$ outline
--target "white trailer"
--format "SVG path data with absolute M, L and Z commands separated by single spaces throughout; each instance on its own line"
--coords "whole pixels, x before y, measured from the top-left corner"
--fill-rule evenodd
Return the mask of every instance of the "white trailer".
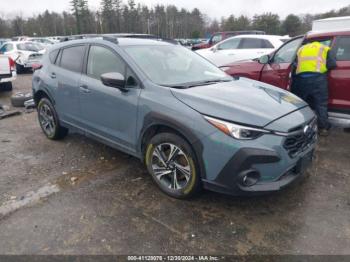
M 350 30 L 350 16 L 346 16 L 344 17 L 337 17 L 322 19 L 313 21 L 312 31 L 314 32 L 321 31 L 331 31 L 329 32 L 336 31 L 346 31 Z
M 16 71 L 15 62 L 9 57 L 5 55 L 0 55 L 0 90 L 9 91 L 13 90 L 12 89 L 12 83 L 16 78 Z

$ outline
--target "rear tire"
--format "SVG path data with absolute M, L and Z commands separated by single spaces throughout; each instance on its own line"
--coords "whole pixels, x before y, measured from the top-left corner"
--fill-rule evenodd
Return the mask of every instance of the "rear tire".
M 59 140 L 64 138 L 68 133 L 68 129 L 60 125 L 58 117 L 53 105 L 52 104 L 50 100 L 46 98 L 42 98 L 39 102 L 38 107 L 37 106 L 39 123 L 42 130 L 47 137 L 48 138 L 52 140 Z
M 25 70 L 24 66 L 16 63 L 16 70 L 17 74 L 22 74 Z
M 0 86 L 0 90 L 5 91 L 12 91 L 13 89 L 13 87 L 12 82 L 4 82 L 6 83 L 1 83 Z
M 180 199 L 187 199 L 193 196 L 200 191 L 201 187 L 199 169 L 195 155 L 191 147 L 184 139 L 177 135 L 172 133 L 161 133 L 154 136 L 147 145 L 145 155 L 145 160 L 148 171 L 155 182 L 163 192 L 172 197 Z

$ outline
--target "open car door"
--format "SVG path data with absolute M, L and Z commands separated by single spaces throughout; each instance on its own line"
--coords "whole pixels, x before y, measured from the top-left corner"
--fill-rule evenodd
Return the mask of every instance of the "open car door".
M 269 63 L 265 65 L 261 73 L 260 81 L 279 87 L 283 89 L 290 90 L 291 82 L 292 63 L 295 61 L 296 54 L 303 41 L 304 37 L 299 37 L 293 39 L 286 43 L 277 50 L 270 59 Z

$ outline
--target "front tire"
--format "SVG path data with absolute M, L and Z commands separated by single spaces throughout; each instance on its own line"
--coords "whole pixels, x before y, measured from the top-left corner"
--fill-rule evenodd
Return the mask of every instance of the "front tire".
M 16 63 L 16 71 L 19 75 L 20 74 L 24 73 L 25 69 L 24 66 Z
M 50 100 L 46 98 L 42 98 L 38 104 L 38 117 L 40 126 L 44 133 L 49 139 L 54 140 L 59 140 L 64 138 L 68 133 L 68 129 L 61 126 L 60 125 L 57 114 Z
M 145 159 L 147 168 L 153 179 L 163 192 L 172 197 L 180 199 L 187 199 L 199 192 L 201 187 L 199 170 L 194 152 L 188 143 L 181 137 L 172 133 L 160 133 L 153 137 L 149 142 L 146 148 Z

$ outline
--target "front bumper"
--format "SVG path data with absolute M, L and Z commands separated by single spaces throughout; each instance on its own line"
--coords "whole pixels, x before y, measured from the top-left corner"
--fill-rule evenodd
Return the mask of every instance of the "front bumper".
M 289 155 L 283 144 L 286 138 L 273 135 L 266 135 L 251 141 L 238 141 L 219 132 L 213 134 L 201 142 L 204 143 L 203 160 L 205 172 L 205 176 L 202 180 L 205 188 L 214 191 L 232 195 L 253 195 L 276 191 L 280 190 L 302 177 L 306 170 L 312 162 L 315 145 L 315 143 L 311 144 L 308 148 L 293 158 Z M 248 185 L 245 183 L 247 175 L 254 174 L 256 179 L 254 183 Z

